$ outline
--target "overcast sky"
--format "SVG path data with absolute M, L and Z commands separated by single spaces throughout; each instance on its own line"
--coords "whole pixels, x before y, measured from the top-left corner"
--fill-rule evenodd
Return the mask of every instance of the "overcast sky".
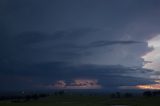
M 0 45 L 1 49 L 0 56 L 0 90 L 14 90 L 37 89 L 53 89 L 57 87 L 58 89 L 62 88 L 67 89 L 91 89 L 89 88 L 98 89 L 117 89 L 122 86 L 133 86 L 143 84 L 155 84 L 154 79 L 159 79 L 160 47 L 160 1 L 158 0 L 0 0 Z

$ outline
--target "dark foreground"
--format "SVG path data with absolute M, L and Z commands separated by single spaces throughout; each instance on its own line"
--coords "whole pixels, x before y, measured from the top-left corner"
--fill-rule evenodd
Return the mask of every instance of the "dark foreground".
M 4 101 L 0 101 L 0 106 L 109 106 L 116 105 L 135 106 L 160 106 L 160 97 L 141 97 L 123 98 L 111 98 L 104 96 L 49 96 L 51 97 L 42 98 L 38 100 L 25 101 L 15 102 L 14 102 L 10 100 Z

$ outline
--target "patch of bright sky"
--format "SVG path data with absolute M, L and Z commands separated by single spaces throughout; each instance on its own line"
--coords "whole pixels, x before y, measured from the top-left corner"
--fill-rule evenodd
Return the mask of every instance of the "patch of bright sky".
M 151 69 L 156 71 L 160 71 L 160 35 L 158 35 L 154 37 L 148 41 L 148 47 L 153 48 L 153 50 L 149 52 L 142 57 L 143 58 L 145 62 L 143 68 Z

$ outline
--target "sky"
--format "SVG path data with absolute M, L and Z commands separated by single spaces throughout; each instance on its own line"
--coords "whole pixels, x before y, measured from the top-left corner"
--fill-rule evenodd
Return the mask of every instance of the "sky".
M 0 55 L 0 91 L 32 90 L 37 90 L 41 89 L 45 90 L 64 89 L 89 89 L 104 90 L 108 91 L 113 89 L 117 90 L 126 89 L 160 89 L 160 82 L 158 81 L 160 78 L 160 24 L 160 0 L 0 0 L 0 46 L 1 50 Z

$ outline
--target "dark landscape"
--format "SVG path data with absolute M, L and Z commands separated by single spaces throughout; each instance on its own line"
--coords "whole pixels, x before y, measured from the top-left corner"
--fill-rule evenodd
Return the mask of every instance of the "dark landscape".
M 0 99 L 0 105 L 5 106 L 36 106 L 44 106 L 42 105 L 51 106 L 74 106 L 158 106 L 159 102 L 160 104 L 159 98 L 160 100 L 160 91 L 145 91 L 141 93 L 135 94 L 136 93 L 131 93 L 125 92 L 127 93 L 121 93 L 119 92 L 106 94 L 104 93 L 91 93 L 85 94 L 87 93 L 74 92 L 70 92 L 58 91 L 56 92 L 48 94 L 46 93 L 29 94 L 25 95 L 23 94 L 15 96 L 1 96 Z
M 160 0 L 0 0 L 0 106 L 160 106 Z

